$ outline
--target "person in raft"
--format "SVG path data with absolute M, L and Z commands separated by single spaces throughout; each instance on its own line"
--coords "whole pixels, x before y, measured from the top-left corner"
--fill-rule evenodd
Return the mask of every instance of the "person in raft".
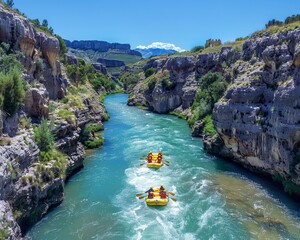
M 162 199 L 168 198 L 167 197 L 167 195 L 166 190 L 163 190 L 162 192 L 161 190 L 159 194 Z
M 147 159 L 148 163 L 151 163 L 152 161 L 152 154 L 151 150 L 148 154 L 148 158 Z
M 159 188 L 160 192 L 161 192 L 165 190 L 164 186 L 162 185 L 160 185 L 160 190 Z
M 151 188 L 144 193 L 148 193 L 148 199 L 152 199 L 154 196 L 153 192 L 154 193 L 153 187 L 149 187 Z

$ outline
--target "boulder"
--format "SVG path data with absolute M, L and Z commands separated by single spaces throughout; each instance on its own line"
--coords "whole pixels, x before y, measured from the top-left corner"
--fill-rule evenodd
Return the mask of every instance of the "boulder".
M 31 88 L 27 95 L 25 99 L 25 106 L 24 110 L 30 118 L 31 117 L 40 118 L 44 117 L 47 118 L 49 113 L 48 106 L 48 93 L 46 89 L 42 88 L 39 89 L 35 88 Z
M 103 64 L 99 63 L 94 63 L 96 64 L 92 64 L 96 71 L 97 71 L 105 75 L 107 75 L 108 74 L 107 69 Z
M 44 58 L 46 58 L 50 65 L 52 69 L 52 75 L 55 76 L 58 74 L 56 60 L 60 50 L 60 47 L 58 39 L 54 37 L 51 37 L 42 32 L 36 32 L 36 37 L 37 43 L 43 54 Z
M 8 115 L 4 118 L 3 127 L 4 125 L 3 132 L 7 134 L 11 137 L 13 137 L 17 134 L 19 121 L 19 117 L 17 113 L 13 114 L 15 115 L 9 116 Z

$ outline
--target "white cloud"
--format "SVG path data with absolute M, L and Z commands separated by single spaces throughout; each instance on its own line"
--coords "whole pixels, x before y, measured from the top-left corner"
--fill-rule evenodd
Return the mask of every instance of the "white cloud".
M 153 43 L 147 46 L 140 45 L 135 48 L 140 49 L 145 49 L 156 48 L 161 49 L 174 50 L 178 52 L 183 52 L 187 50 L 182 49 L 179 47 L 178 47 L 171 43 L 155 42 L 153 42 Z

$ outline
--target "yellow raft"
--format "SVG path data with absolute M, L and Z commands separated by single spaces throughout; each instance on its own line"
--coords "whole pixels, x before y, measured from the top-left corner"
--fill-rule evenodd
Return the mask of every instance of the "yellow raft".
M 153 191 L 154 197 L 150 199 L 148 199 L 148 195 L 145 199 L 146 202 L 148 206 L 164 206 L 168 204 L 169 201 L 168 194 L 166 198 L 161 198 L 159 192 L 159 188 L 153 188 L 154 192 Z
M 154 168 L 158 169 L 158 168 L 162 167 L 163 163 L 162 153 L 160 152 L 158 153 L 149 153 L 148 156 L 148 160 L 147 167 L 150 168 Z M 151 160 L 151 162 L 149 162 L 149 157 Z

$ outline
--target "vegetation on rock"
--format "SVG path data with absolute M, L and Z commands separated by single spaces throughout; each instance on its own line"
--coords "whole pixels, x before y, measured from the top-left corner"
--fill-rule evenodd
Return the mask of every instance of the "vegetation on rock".
M 88 81 L 90 82 L 96 91 L 102 90 L 107 92 L 114 91 L 116 88 L 116 83 L 111 79 L 105 75 L 96 71 L 94 67 L 90 64 L 88 64 L 82 59 L 78 59 L 78 64 L 70 64 L 66 66 L 66 69 L 67 75 L 76 86 L 80 84 L 84 84 Z
M 4 111 L 10 115 L 13 115 L 19 108 L 23 103 L 25 95 L 25 82 L 21 78 L 21 63 L 17 59 L 18 54 L 10 54 L 9 45 L 2 43 L 0 50 L 0 110 L 2 107 Z
M 104 128 L 102 124 L 87 124 L 82 131 L 81 136 L 81 141 L 87 148 L 92 149 L 97 148 L 103 145 L 104 141 L 104 139 L 100 134 L 100 132 L 104 130 Z
M 53 147 L 54 141 L 54 137 L 50 130 L 49 125 L 48 127 L 48 122 L 46 119 L 42 119 L 41 122 L 41 123 L 36 129 L 35 127 L 34 134 L 35 142 L 39 148 L 41 152 L 46 152 L 50 151 Z
M 210 72 L 200 78 L 199 83 L 199 89 L 196 94 L 195 99 L 191 108 L 193 115 L 188 121 L 190 125 L 194 125 L 195 121 L 203 119 L 207 116 L 212 114 L 212 111 L 215 103 L 222 97 L 226 90 L 228 84 L 220 73 L 216 72 Z M 208 124 L 212 122 L 211 116 L 210 118 L 206 118 L 204 122 Z M 211 133 L 214 132 L 210 130 L 211 126 L 207 128 L 207 132 Z

